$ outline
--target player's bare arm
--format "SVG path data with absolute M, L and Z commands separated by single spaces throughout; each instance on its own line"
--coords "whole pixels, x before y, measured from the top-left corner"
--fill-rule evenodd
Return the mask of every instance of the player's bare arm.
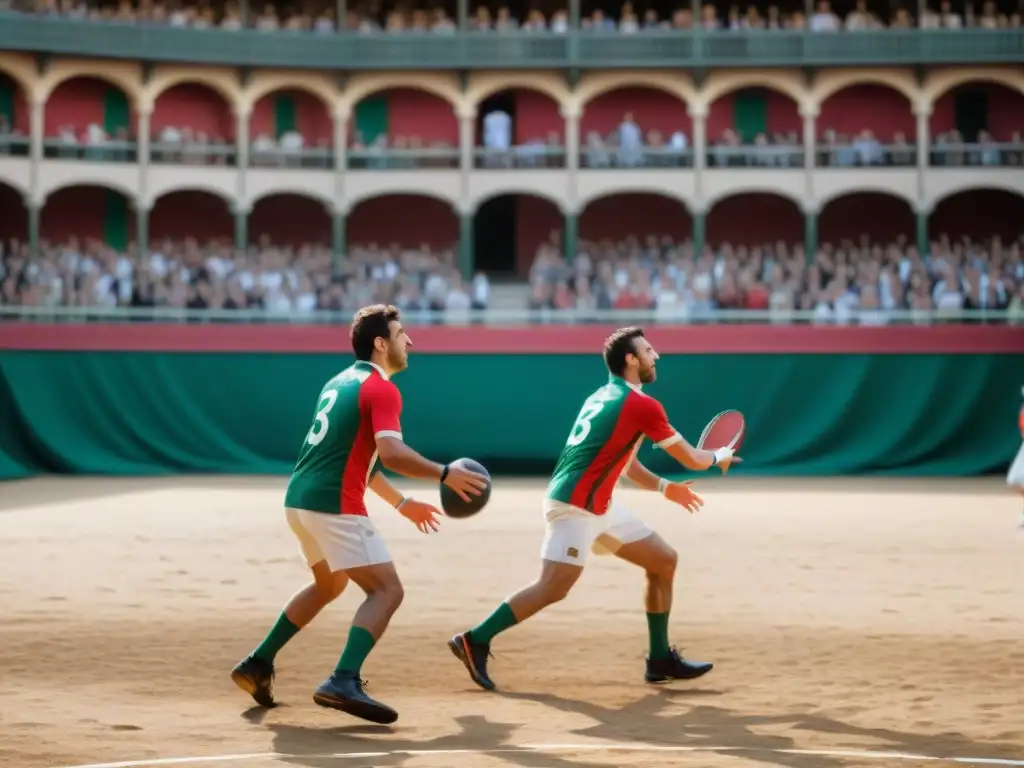
M 713 452 L 695 448 L 679 434 L 679 439 L 661 446 L 666 453 L 688 469 L 703 471 L 715 466 L 721 467 L 723 473 L 727 471 L 731 464 L 740 463 L 743 459 L 734 455 L 733 450 L 727 447 L 720 448 Z
M 439 530 L 439 517 L 441 513 L 433 506 L 404 495 L 381 473 L 377 472 L 370 481 L 369 486 L 381 499 L 397 510 L 405 517 L 415 524 L 421 532 L 426 533 Z
M 427 459 L 406 444 L 397 436 L 380 434 L 376 438 L 378 456 L 382 464 L 388 469 L 410 478 L 440 481 L 447 485 L 465 501 L 469 501 L 469 495 L 479 496 L 487 486 L 487 479 L 480 474 L 459 468 L 450 468 Z
M 657 491 L 671 501 L 682 506 L 692 513 L 698 512 L 704 503 L 703 498 L 692 490 L 690 481 L 675 483 L 659 476 L 649 470 L 634 456 L 627 467 L 626 475 L 631 481 L 644 490 Z

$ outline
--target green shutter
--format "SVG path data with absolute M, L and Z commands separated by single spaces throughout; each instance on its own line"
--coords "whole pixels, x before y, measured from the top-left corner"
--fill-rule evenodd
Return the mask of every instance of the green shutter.
M 767 103 L 763 89 L 745 89 L 736 94 L 733 103 L 733 128 L 740 136 L 744 142 L 752 142 L 758 133 L 767 133 L 768 116 Z
M 108 135 L 113 136 L 119 129 L 130 129 L 131 124 L 129 104 L 126 95 L 121 91 L 115 88 L 108 88 L 105 94 L 104 103 L 104 129 Z
M 0 116 L 5 117 L 9 128 L 13 129 L 15 122 L 14 106 L 15 102 L 15 92 L 12 82 L 0 78 Z
M 988 124 L 989 108 L 987 94 L 980 90 L 965 90 L 956 94 L 954 98 L 954 108 L 956 129 L 962 136 L 964 141 L 970 143 L 976 141 L 979 131 L 988 131 Z
M 388 102 L 386 96 L 379 96 L 365 99 L 355 106 L 355 130 L 360 134 L 363 141 L 368 144 L 372 142 L 380 135 L 387 135 L 389 131 L 389 119 Z
M 287 93 L 282 93 L 275 96 L 274 105 L 275 137 L 279 138 L 284 134 L 288 132 L 297 130 L 297 111 L 294 95 Z
M 112 190 L 105 190 L 104 225 L 104 241 L 112 248 L 122 253 L 126 250 L 129 238 L 129 218 L 127 201 L 121 194 Z

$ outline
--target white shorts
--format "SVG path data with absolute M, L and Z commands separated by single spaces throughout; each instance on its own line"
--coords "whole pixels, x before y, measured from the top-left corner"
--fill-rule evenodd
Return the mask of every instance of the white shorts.
M 286 507 L 286 516 L 289 526 L 298 539 L 303 556 L 310 567 L 321 561 L 326 561 L 332 572 L 389 562 L 392 560 L 384 540 L 370 519 L 364 516 L 328 514 Z
M 1019 486 L 1024 487 L 1024 444 L 1022 444 L 1007 474 L 1007 484 L 1014 486 Z
M 542 559 L 581 566 L 585 565 L 588 552 L 592 550 L 596 555 L 613 554 L 624 545 L 645 539 L 654 532 L 650 527 L 625 507 L 613 503 L 605 515 L 595 515 L 583 509 L 546 498 L 544 505 L 544 515 L 546 522 L 546 531 L 541 550 Z

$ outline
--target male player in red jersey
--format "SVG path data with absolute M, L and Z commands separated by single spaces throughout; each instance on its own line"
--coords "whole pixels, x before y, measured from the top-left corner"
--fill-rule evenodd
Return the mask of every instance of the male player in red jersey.
M 356 312 L 349 334 L 357 362 L 328 381 L 320 392 L 312 424 L 304 440 L 285 495 L 286 519 L 313 574 L 313 582 L 294 594 L 264 641 L 232 670 L 231 679 L 263 706 L 273 706 L 274 659 L 283 646 L 344 590 L 350 578 L 366 593 L 366 598 L 356 611 L 346 645 L 334 672 L 314 693 L 314 702 L 377 723 L 392 723 L 398 712 L 366 695 L 359 672 L 363 663 L 403 600 L 403 587 L 382 536 L 367 515 L 364 497 L 367 486 L 425 533 L 437 530 L 437 508 L 401 495 L 378 470 L 378 463 L 404 476 L 443 482 L 467 501 L 486 487 L 486 479 L 479 474 L 429 461 L 403 443 L 400 421 L 401 396 L 391 377 L 407 367 L 410 342 L 394 306 L 373 305 Z
M 662 493 L 667 498 L 694 513 L 704 502 L 687 483 L 673 483 L 652 474 L 635 457 L 643 438 L 649 439 L 689 469 L 704 470 L 717 465 L 725 472 L 731 463 L 740 462 L 729 447 L 710 452 L 694 448 L 670 425 L 661 403 L 642 392 L 642 385 L 656 380 L 655 363 L 659 356 L 645 338 L 641 328 L 631 327 L 617 330 L 605 341 L 604 358 L 610 374 L 609 381 L 585 401 L 574 423 L 548 485 L 544 508 L 547 529 L 541 550 L 542 564 L 539 578 L 509 598 L 477 626 L 450 639 L 449 648 L 464 663 L 474 683 L 485 689 L 496 688 L 486 670 L 492 638 L 566 596 L 582 574 L 588 553 L 613 554 L 646 570 L 645 602 L 650 644 L 645 676 L 648 683 L 697 678 L 713 669 L 711 663 L 684 660 L 669 643 L 668 623 L 677 553 L 656 533 L 624 507 L 611 503 L 613 489 L 622 472 L 641 488 Z

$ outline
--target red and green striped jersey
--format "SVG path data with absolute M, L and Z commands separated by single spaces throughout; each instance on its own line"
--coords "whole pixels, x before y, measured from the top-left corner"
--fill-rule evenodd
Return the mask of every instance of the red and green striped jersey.
M 664 409 L 658 401 L 644 394 L 638 387 L 613 374 L 607 384 L 596 391 L 584 402 L 558 460 L 547 490 L 547 498 L 603 515 L 607 511 L 615 484 L 645 436 L 661 448 L 683 439 L 669 423 Z
M 400 424 L 401 394 L 381 368 L 370 362 L 358 361 L 326 383 L 320 393 L 311 427 L 304 440 L 286 492 L 285 506 L 325 513 L 367 516 L 364 498 L 367 485 L 376 468 L 377 458 L 376 438 L 382 436 L 402 438 Z

